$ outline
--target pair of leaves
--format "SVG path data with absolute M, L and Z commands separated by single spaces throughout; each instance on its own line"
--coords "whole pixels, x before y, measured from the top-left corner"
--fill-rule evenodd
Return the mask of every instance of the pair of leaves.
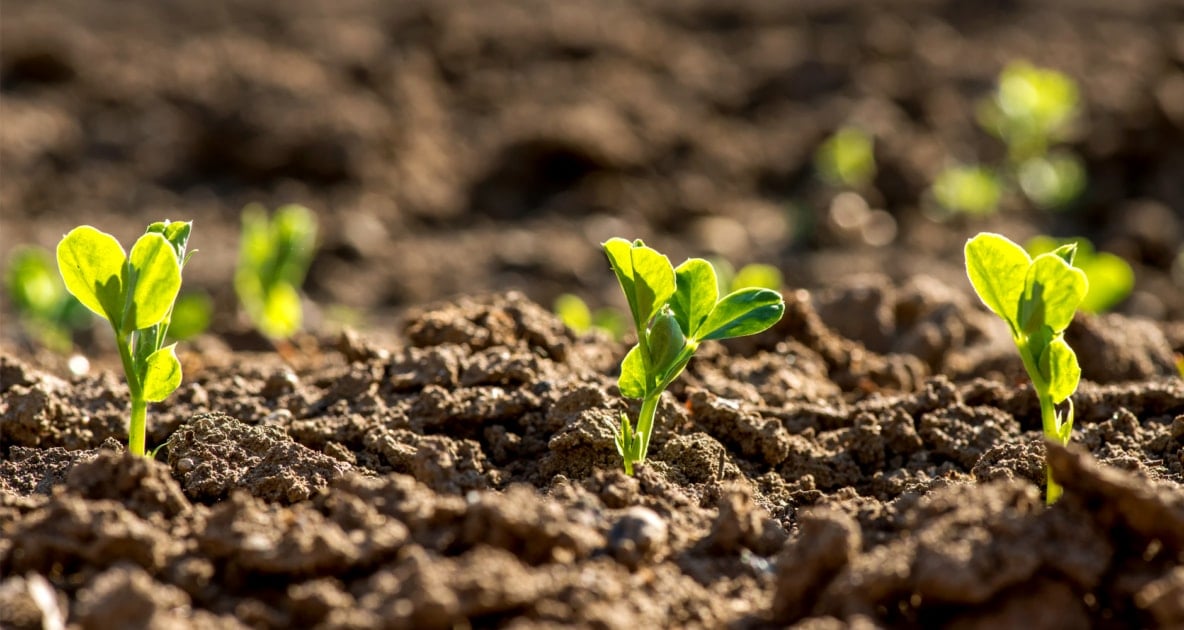
M 160 233 L 150 232 L 139 237 L 128 256 L 114 237 L 89 226 L 80 226 L 68 233 L 57 246 L 57 259 L 60 272 L 67 288 L 86 307 L 110 322 L 123 335 L 158 324 L 167 317 L 181 285 L 181 269 L 173 245 Z
M 767 289 L 749 288 L 738 290 L 719 300 L 716 272 L 707 260 L 692 258 L 673 269 L 667 257 L 641 242 L 615 238 L 603 243 L 605 252 L 627 298 L 640 341 L 623 360 L 619 387 L 625 397 L 640 398 L 661 390 L 680 373 L 701 341 L 727 339 L 761 332 L 776 323 L 784 313 L 784 302 L 779 293 Z
M 1032 258 L 1019 246 L 1002 235 L 983 232 L 966 243 L 965 250 L 968 277 L 980 298 L 989 308 L 1008 323 L 1015 337 L 1033 334 L 1046 325 L 1055 333 L 1060 333 L 1067 327 L 1088 290 L 1088 282 L 1084 273 L 1071 265 L 1076 246 L 1070 244 Z
M 89 309 L 109 321 L 122 343 L 134 333 L 153 330 L 167 320 L 181 285 L 181 264 L 189 231 L 188 222 L 152 224 L 160 229 L 144 233 L 133 246 L 130 255 L 125 253 L 117 239 L 90 226 L 80 226 L 70 231 L 57 246 L 58 266 L 67 290 Z M 134 377 L 145 401 L 156 402 L 164 400 L 181 383 L 181 367 L 175 353 L 175 344 L 163 348 L 156 344 L 146 356 L 137 357 Z
M 1088 282 L 1084 273 L 1072 265 L 1076 245 L 1068 244 L 1032 258 L 1019 246 L 1002 235 L 991 233 L 982 233 L 967 242 L 965 249 L 967 274 L 976 292 L 985 305 L 1007 322 L 1021 352 L 1027 352 L 1038 373 L 1031 375 L 1038 388 L 1045 389 L 1054 402 L 1060 403 L 1075 391 L 1080 377 L 1080 369 L 1075 354 L 1061 336 L 1088 291 Z

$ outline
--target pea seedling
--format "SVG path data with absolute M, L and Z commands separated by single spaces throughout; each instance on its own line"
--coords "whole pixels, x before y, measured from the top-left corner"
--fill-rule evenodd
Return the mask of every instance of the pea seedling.
M 164 346 L 174 303 L 181 285 L 181 270 L 190 255 L 185 252 L 191 229 L 191 222 L 166 221 L 151 224 L 126 255 L 117 238 L 87 225 L 76 227 L 63 237 L 57 247 L 58 268 L 67 289 L 87 308 L 106 319 L 112 325 L 128 385 L 130 398 L 129 451 L 137 455 L 145 455 L 145 431 L 147 402 L 163 402 L 179 385 L 182 378 L 181 366 L 175 353 L 175 344 Z
M 662 393 L 682 372 L 701 342 L 739 337 L 757 333 L 769 328 L 781 318 L 785 307 L 781 294 L 767 289 L 748 288 L 733 292 L 720 299 L 715 270 L 708 261 L 692 257 L 674 269 L 668 258 L 638 240 L 632 242 L 613 237 L 602 245 L 628 302 L 638 340 L 622 361 L 618 386 L 623 396 L 643 400 L 636 426 L 622 412 L 619 429 L 614 426 L 616 448 L 622 457 L 626 474 L 632 475 L 634 466 L 644 462 L 651 439 L 656 411 Z
M 273 339 L 287 339 L 302 326 L 302 310 L 299 293 L 314 254 L 317 228 L 315 217 L 308 209 L 298 205 L 283 206 L 269 219 L 264 208 L 255 203 L 244 208 L 242 215 L 242 231 L 239 256 L 235 277 L 235 287 L 237 295 L 253 325 L 266 336 Z
M 1084 272 L 1072 266 L 1076 250 L 1076 243 L 1066 244 L 1032 258 L 1018 245 L 1000 234 L 980 233 L 966 243 L 965 251 L 967 274 L 977 294 L 984 304 L 1007 323 L 1039 401 L 1044 436 L 1063 445 L 1069 442 L 1074 416 L 1071 396 L 1078 386 L 1081 372 L 1075 353 L 1062 337 L 1088 290 L 1088 282 Z M 1058 499 L 1062 491 L 1048 469 L 1046 501 L 1050 505 Z M 1057 404 L 1068 403 L 1064 413 L 1057 410 Z

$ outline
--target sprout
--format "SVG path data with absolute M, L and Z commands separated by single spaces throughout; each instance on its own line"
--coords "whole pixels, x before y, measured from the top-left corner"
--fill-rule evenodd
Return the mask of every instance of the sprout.
M 182 378 L 181 365 L 175 353 L 175 344 L 164 346 L 174 306 L 181 284 L 181 269 L 192 253 L 186 254 L 186 246 L 191 230 L 191 222 L 166 221 L 151 224 L 127 254 L 115 237 L 88 226 L 77 227 L 64 236 L 57 248 L 58 268 L 68 291 L 90 310 L 106 319 L 112 326 L 128 385 L 130 398 L 129 451 L 137 455 L 145 455 L 145 431 L 147 402 L 163 402 L 179 385 Z
M 614 237 L 602 245 L 629 304 L 638 340 L 622 361 L 618 386 L 623 396 L 643 400 L 636 426 L 622 413 L 619 428 L 614 427 L 617 450 L 623 459 L 625 472 L 632 476 L 634 466 L 645 461 L 651 439 L 656 410 L 662 393 L 681 373 L 702 341 L 727 339 L 758 333 L 772 326 L 781 318 L 785 307 L 781 294 L 767 289 L 749 288 L 733 292 L 719 299 L 717 273 L 707 260 L 690 258 L 675 269 L 666 257 L 638 240 L 632 242 Z
M 1068 244 L 1032 258 L 1019 246 L 1005 237 L 994 233 L 980 233 L 965 244 L 967 274 L 976 292 L 984 304 L 1007 323 L 1038 398 L 1045 437 L 1063 445 L 1069 442 L 1074 417 L 1071 396 L 1078 386 L 1081 372 L 1075 353 L 1062 337 L 1089 288 L 1085 272 L 1072 266 L 1077 246 Z M 1048 470 L 1046 503 L 1054 503 L 1062 491 Z M 1056 406 L 1066 402 L 1068 406 L 1062 414 Z
M 824 180 L 834 185 L 858 188 L 870 183 L 876 174 L 873 138 L 857 128 L 853 127 L 844 127 L 828 138 L 818 149 L 815 155 L 815 165 Z

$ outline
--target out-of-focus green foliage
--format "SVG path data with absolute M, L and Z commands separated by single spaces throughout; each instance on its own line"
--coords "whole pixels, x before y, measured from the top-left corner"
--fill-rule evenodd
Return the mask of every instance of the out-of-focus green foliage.
M 766 264 L 755 263 L 746 265 L 730 279 L 730 292 L 748 288 L 763 288 L 780 292 L 782 288 L 782 275 L 778 267 Z
M 266 210 L 258 204 L 251 204 L 242 211 L 242 228 L 239 256 L 235 277 L 236 293 L 247 314 L 258 330 L 273 339 L 286 339 L 300 329 L 303 320 L 299 289 L 303 283 L 315 251 L 317 228 L 315 217 L 307 208 L 297 205 L 282 206 L 269 220 Z
M 1007 66 L 999 76 L 997 87 L 992 97 L 981 103 L 978 112 L 979 120 L 984 129 L 998 137 L 1008 145 L 1011 158 L 1017 162 L 1045 154 L 1050 144 L 1066 139 L 1079 111 L 1079 89 L 1070 77 L 1056 70 L 1035 66 L 1025 61 L 1015 61 Z
M 623 338 L 626 328 L 627 319 L 624 313 L 612 308 L 606 307 L 592 311 L 581 298 L 573 294 L 563 294 L 557 297 L 553 305 L 553 312 L 560 317 L 561 321 L 575 332 L 582 334 L 593 329 L 601 330 L 615 340 L 619 341 Z
M 1063 150 L 1043 156 L 1032 157 L 1020 163 L 1017 169 L 1017 177 L 1021 188 L 1026 196 L 1039 207 L 1046 209 L 1056 209 L 1063 208 L 1078 197 L 1085 187 L 1087 178 L 1084 165 L 1077 155 Z
M 9 259 L 5 280 L 7 291 L 25 331 L 39 343 L 56 352 L 68 353 L 73 347 L 72 332 L 89 326 L 91 318 L 86 308 L 73 296 L 69 294 L 55 267 L 52 255 L 46 250 L 32 246 L 23 246 L 15 249 Z
M 993 172 L 982 166 L 961 165 L 948 168 L 939 174 L 931 189 L 934 198 L 942 207 L 951 212 L 982 216 L 994 213 L 997 209 L 1002 195 L 1002 188 L 997 176 Z
M 183 341 L 196 337 L 207 330 L 212 319 L 213 309 L 213 302 L 210 296 L 204 292 L 181 293 L 174 305 L 171 321 L 168 332 L 169 337 L 174 340 Z
M 818 149 L 815 155 L 815 166 L 824 180 L 833 185 L 858 188 L 870 183 L 876 174 L 873 138 L 858 128 L 848 126 L 840 129 L 826 140 Z
M 1089 289 L 1079 308 L 1085 312 L 1098 313 L 1107 311 L 1121 303 L 1133 290 L 1135 278 L 1132 268 L 1123 258 L 1108 252 L 1097 252 L 1089 240 L 1081 237 L 1065 239 L 1058 239 L 1046 236 L 1038 236 L 1025 243 L 1025 249 L 1033 257 L 1056 250 L 1060 247 L 1069 244 L 1076 244 L 1076 255 L 1072 264 L 1086 274 Z

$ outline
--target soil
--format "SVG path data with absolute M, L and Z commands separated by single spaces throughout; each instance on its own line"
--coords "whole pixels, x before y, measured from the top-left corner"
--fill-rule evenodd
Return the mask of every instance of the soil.
M 0 628 L 803 627 L 1184 627 L 1184 387 L 1174 356 L 1184 351 L 1184 292 L 1171 267 L 1184 239 L 1184 10 L 1170 2 L 1091 3 L 821 3 L 676 1 L 553 3 L 530 1 L 118 3 L 60 0 L 6 6 L 0 25 L 0 250 L 25 242 L 51 247 L 70 226 L 89 222 L 127 241 L 162 214 L 196 221 L 185 286 L 211 292 L 220 313 L 209 333 L 180 347 L 186 377 L 179 391 L 149 409 L 149 444 L 165 444 L 154 460 L 125 453 L 127 391 L 101 327 L 76 338 L 95 366 L 81 377 L 24 337 L 7 302 L 0 332 Z M 622 473 L 610 427 L 639 405 L 619 397 L 614 376 L 627 346 L 600 333 L 571 332 L 546 307 L 559 292 L 579 293 L 595 306 L 623 304 L 596 244 L 613 236 L 643 237 L 677 261 L 691 254 L 776 263 L 786 278 L 786 317 L 761 335 L 704 347 L 661 401 L 650 459 L 632 478 Z M 1109 315 L 1078 315 L 1065 335 L 1083 363 L 1070 447 L 1044 443 L 1037 403 L 1004 327 L 973 298 L 961 268 L 961 243 L 978 230 L 1084 235 L 1136 266 L 1137 290 Z M 998 157 L 999 147 L 974 127 L 973 109 L 1002 65 L 1018 56 L 1062 69 L 1080 81 L 1088 112 L 1070 146 L 1085 158 L 1091 187 L 1070 212 L 1036 212 L 1012 198 L 990 219 L 934 220 L 924 189 L 947 160 Z M 321 217 L 321 246 L 307 285 L 308 332 L 278 347 L 244 330 L 229 289 L 241 206 L 303 202 Z M 812 151 L 835 127 L 854 121 L 876 134 L 878 177 L 864 189 L 843 194 L 813 176 Z M 1052 508 L 1043 504 L 1046 460 L 1066 493 Z M 876 222 L 836 222 L 853 203 Z M 354 310 L 354 327 L 340 327 L 340 307 Z

